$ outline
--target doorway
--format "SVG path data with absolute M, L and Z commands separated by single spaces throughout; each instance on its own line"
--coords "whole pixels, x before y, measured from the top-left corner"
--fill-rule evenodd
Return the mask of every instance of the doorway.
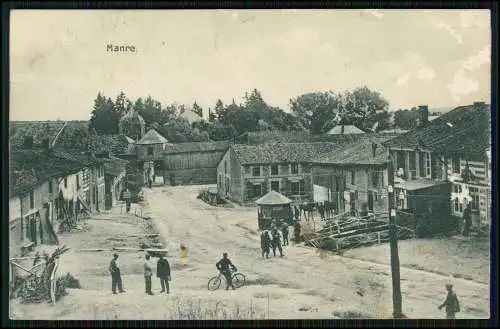
M 373 191 L 368 191 L 368 201 L 367 199 L 368 206 L 368 210 L 372 212 L 373 212 L 374 206 L 374 195 Z

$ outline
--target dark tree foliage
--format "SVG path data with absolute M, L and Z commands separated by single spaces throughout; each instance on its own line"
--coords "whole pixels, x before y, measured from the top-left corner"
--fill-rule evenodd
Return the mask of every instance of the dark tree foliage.
M 99 92 L 95 100 L 89 126 L 91 129 L 95 129 L 96 132 L 102 134 L 118 134 L 118 124 L 121 116 L 111 99 L 105 97 Z
M 416 128 L 418 123 L 419 113 L 417 108 L 413 107 L 411 110 L 405 109 L 400 109 L 394 113 L 394 125 L 397 127 L 401 129 L 408 130 Z

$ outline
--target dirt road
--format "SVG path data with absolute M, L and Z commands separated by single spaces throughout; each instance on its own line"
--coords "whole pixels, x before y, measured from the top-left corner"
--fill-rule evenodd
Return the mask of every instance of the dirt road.
M 157 228 L 167 241 L 173 262 L 179 262 L 179 245 L 182 244 L 188 247 L 188 261 L 193 270 L 181 274 L 189 276 L 202 287 L 210 277 L 216 274 L 215 262 L 221 257 L 222 252 L 227 252 L 239 270 L 247 275 L 250 284 L 265 286 L 276 285 L 284 289 L 294 289 L 297 293 L 292 297 L 298 299 L 313 296 L 317 298 L 323 312 L 336 313 L 352 312 L 369 317 L 382 318 L 390 317 L 392 309 L 390 268 L 386 265 L 321 254 L 314 250 L 294 245 L 284 248 L 285 258 L 278 257 L 265 260 L 261 258 L 259 236 L 257 230 L 256 209 L 241 207 L 231 208 L 218 208 L 206 204 L 195 198 L 201 186 L 179 187 L 157 187 L 146 190 L 146 199 L 149 205 L 150 214 Z M 444 283 L 449 282 L 453 283 L 462 305 L 462 312 L 456 316 L 462 318 L 489 318 L 489 285 L 450 278 L 422 271 L 401 268 L 403 303 L 403 311 L 411 318 L 443 318 L 444 314 L 436 308 L 445 298 Z M 285 298 L 274 301 L 283 304 L 284 314 L 289 298 Z M 241 297 L 248 293 L 245 287 L 236 292 Z M 290 314 L 299 310 L 289 309 Z

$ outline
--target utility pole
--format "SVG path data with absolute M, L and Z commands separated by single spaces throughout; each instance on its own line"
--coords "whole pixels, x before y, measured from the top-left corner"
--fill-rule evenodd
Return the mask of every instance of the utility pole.
M 390 148 L 388 148 L 388 193 L 389 227 L 390 250 L 391 254 L 391 267 L 392 281 L 393 303 L 393 317 L 397 318 L 402 312 L 402 301 L 400 281 L 400 266 L 398 250 L 398 242 L 396 222 L 396 212 L 394 206 L 394 174 L 392 157 L 390 152 Z

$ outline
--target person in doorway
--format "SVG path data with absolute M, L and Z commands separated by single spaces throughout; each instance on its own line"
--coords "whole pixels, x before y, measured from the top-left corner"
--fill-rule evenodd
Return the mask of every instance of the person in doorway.
M 118 258 L 118 254 L 114 254 L 112 259 L 110 263 L 109 270 L 111 275 L 112 283 L 112 290 L 113 294 L 117 294 L 116 290 L 117 286 L 120 293 L 124 293 L 125 291 L 123 290 L 120 270 L 117 263 Z
M 469 202 L 466 206 L 463 212 L 463 235 L 464 237 L 468 237 L 469 236 L 472 225 L 472 212 L 471 203 Z
M 161 293 L 165 292 L 165 289 L 168 295 L 170 290 L 169 285 L 169 281 L 171 280 L 171 276 L 169 263 L 167 259 L 165 259 L 163 255 L 160 255 L 160 257 L 157 263 L 157 276 L 160 280 L 161 288 Z
M 144 268 L 145 288 L 145 290 L 146 294 L 153 295 L 152 290 L 152 265 L 150 261 L 150 255 L 146 255 L 145 257 Z
M 223 258 L 216 263 L 216 266 L 219 271 L 224 275 L 227 284 L 226 289 L 227 290 L 228 290 L 230 286 L 234 291 L 236 289 L 235 288 L 232 282 L 232 277 L 231 268 L 236 273 L 237 269 L 232 263 L 228 257 L 228 255 L 225 251 L 223 254 Z
M 261 235 L 261 243 L 262 257 L 269 258 L 270 248 L 270 239 L 268 234 L 267 231 L 263 231 Z
M 280 236 L 277 230 L 274 230 L 272 234 L 272 241 L 273 255 L 276 256 L 276 251 L 277 247 L 280 253 L 280 257 L 284 257 L 283 250 L 281 245 L 281 241 Z
M 460 312 L 460 308 L 459 301 L 455 293 L 454 291 L 453 293 L 453 288 L 452 284 L 446 284 L 445 286 L 447 291 L 447 295 L 446 299 L 442 305 L 438 306 L 439 311 L 440 310 L 444 307 L 445 307 L 446 315 L 446 319 L 455 319 L 455 314 L 459 312 Z
M 295 243 L 296 244 L 300 243 L 300 237 L 301 229 L 300 222 L 298 221 L 296 221 L 294 225 L 294 229 Z
M 287 223 L 283 223 L 281 230 L 283 238 L 283 246 L 285 246 L 289 245 L 288 236 L 289 236 L 289 232 L 288 225 Z

